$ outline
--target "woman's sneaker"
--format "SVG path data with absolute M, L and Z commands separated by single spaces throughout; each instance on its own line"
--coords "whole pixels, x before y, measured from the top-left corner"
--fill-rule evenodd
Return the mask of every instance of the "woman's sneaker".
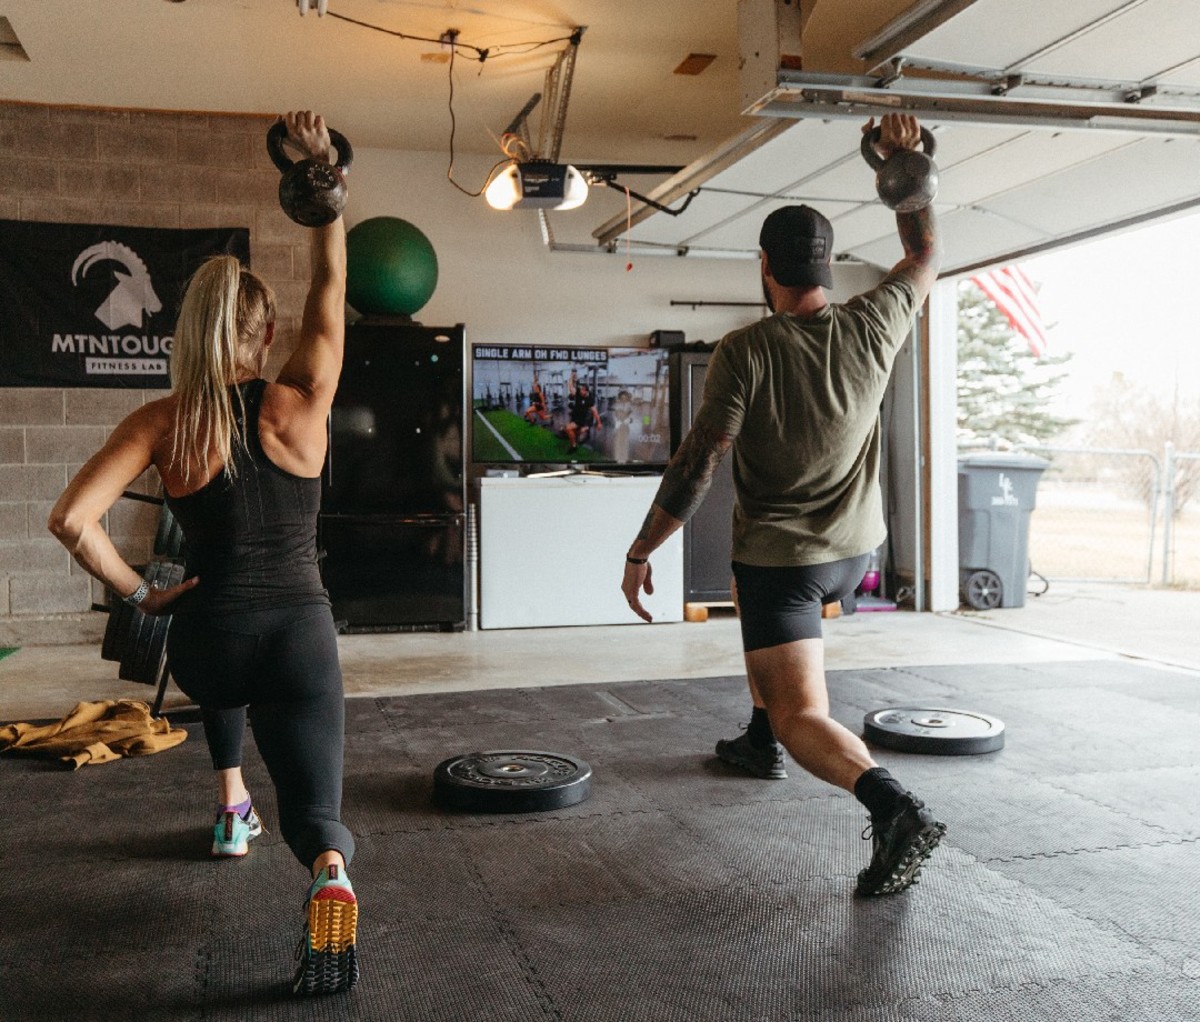
M 864 833 L 864 838 L 869 836 L 873 843 L 873 854 L 870 864 L 858 874 L 857 893 L 863 895 L 881 895 L 899 893 L 917 882 L 923 863 L 937 846 L 946 831 L 946 826 L 937 820 L 923 802 L 908 792 L 900 797 L 896 811 L 883 822 L 873 819 Z
M 359 979 L 359 968 L 356 950 L 357 902 L 349 880 L 339 866 L 332 864 L 320 872 L 310 888 L 306 908 L 306 924 L 297 952 L 298 964 L 293 984 L 294 993 L 304 995 L 317 995 L 347 991 L 353 988 Z
M 249 841 L 262 833 L 262 824 L 252 805 L 243 816 L 233 810 L 226 810 L 219 812 L 213 830 L 212 857 L 240 857 L 247 854 Z
M 776 740 L 761 748 L 755 746 L 749 741 L 748 733 L 744 733 L 734 739 L 721 739 L 716 743 L 716 755 L 723 761 L 764 779 L 787 779 L 783 746 Z

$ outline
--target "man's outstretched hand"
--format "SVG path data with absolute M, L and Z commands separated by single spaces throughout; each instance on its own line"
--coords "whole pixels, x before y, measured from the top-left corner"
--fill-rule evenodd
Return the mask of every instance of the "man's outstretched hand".
M 645 609 L 640 600 L 640 596 L 642 591 L 649 595 L 653 594 L 652 572 L 650 563 L 640 564 L 631 563 L 627 560 L 625 564 L 624 573 L 621 588 L 629 606 L 639 617 L 648 622 L 653 622 L 652 615 Z

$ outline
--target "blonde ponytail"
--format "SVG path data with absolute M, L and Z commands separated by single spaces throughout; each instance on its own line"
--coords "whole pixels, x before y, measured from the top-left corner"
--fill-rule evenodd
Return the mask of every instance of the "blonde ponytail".
M 177 401 L 170 463 L 190 482 L 193 464 L 205 469 L 212 451 L 216 451 L 230 476 L 234 474 L 233 446 L 246 444 L 238 429 L 231 397 L 234 384 L 248 372 L 255 375 L 267 326 L 275 320 L 274 294 L 255 274 L 243 269 L 236 257 L 225 255 L 208 259 L 193 275 L 181 304 L 170 361 L 171 382 Z

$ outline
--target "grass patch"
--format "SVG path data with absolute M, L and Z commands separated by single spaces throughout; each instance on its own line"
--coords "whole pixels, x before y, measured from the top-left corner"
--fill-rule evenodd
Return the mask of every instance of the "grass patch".
M 0 647 L 0 660 L 2 660 L 6 657 L 18 651 L 19 647 Z

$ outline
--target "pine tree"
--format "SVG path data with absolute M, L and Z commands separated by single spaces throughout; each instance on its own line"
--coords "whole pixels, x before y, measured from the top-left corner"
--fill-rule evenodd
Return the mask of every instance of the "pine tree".
M 958 442 L 964 444 L 985 441 L 999 445 L 1044 444 L 1080 420 L 1057 416 L 1046 408 L 1067 372 L 1061 369 L 1072 357 L 1070 353 L 1036 357 L 984 292 L 969 281 L 959 284 L 957 341 L 958 363 Z

